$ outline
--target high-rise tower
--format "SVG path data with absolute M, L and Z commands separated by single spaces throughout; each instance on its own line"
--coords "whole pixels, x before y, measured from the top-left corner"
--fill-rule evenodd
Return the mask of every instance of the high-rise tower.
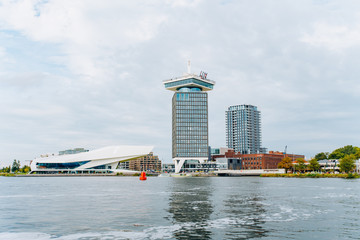
M 260 112 L 258 111 L 256 106 L 248 105 L 238 105 L 236 106 L 230 106 L 226 112 L 226 123 L 227 147 L 234 149 L 235 152 L 239 152 L 242 154 L 248 154 L 265 153 L 266 149 L 261 147 L 261 137 L 260 116 Z
M 184 163 L 202 163 L 208 159 L 209 152 L 208 143 L 208 103 L 206 91 L 212 90 L 216 82 L 207 79 L 207 73 L 201 72 L 200 76 L 190 73 L 190 63 L 188 66 L 188 73 L 181 77 L 176 78 L 164 81 L 165 88 L 174 92 L 172 100 L 172 157 L 175 164 L 175 172 L 179 173 Z

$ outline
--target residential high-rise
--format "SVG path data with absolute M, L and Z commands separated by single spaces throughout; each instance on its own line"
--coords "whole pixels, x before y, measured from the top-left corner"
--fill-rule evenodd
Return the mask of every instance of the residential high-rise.
M 185 162 L 191 164 L 202 163 L 208 160 L 209 151 L 208 142 L 208 101 L 206 91 L 212 90 L 215 82 L 207 79 L 207 73 L 201 72 L 200 76 L 190 73 L 190 67 L 188 64 L 188 73 L 181 77 L 164 81 L 165 88 L 174 92 L 172 100 L 172 157 L 175 164 L 175 172 L 180 172 L 181 168 Z
M 258 111 L 256 106 L 248 105 L 237 105 L 235 106 L 230 106 L 226 112 L 226 123 L 227 147 L 235 150 L 233 151 L 243 154 L 254 154 L 267 152 L 265 148 L 261 148 L 261 137 L 260 116 L 260 112 Z

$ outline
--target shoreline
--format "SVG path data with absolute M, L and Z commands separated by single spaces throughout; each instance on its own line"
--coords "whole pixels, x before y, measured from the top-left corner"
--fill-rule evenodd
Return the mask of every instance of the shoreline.
M 275 173 L 269 173 L 265 174 L 261 174 L 260 177 L 266 177 L 291 178 L 342 178 L 351 179 L 360 178 L 360 175 L 356 174 L 358 173 L 339 174 L 319 173 L 296 173 L 298 174 L 290 173 L 281 174 Z
M 166 174 L 150 173 L 145 175 L 148 177 L 171 177 L 175 178 L 202 177 L 256 177 L 287 178 L 336 178 L 355 179 L 360 178 L 360 175 L 356 173 L 342 174 L 317 173 L 266 173 L 259 175 L 226 175 L 222 176 L 215 173 L 197 173 L 193 174 L 189 173 L 185 174 Z M 0 173 L 0 177 L 138 177 L 141 175 L 137 173 L 133 174 L 89 174 L 28 174 Z
M 105 177 L 103 176 L 110 177 L 139 177 L 140 175 L 140 173 L 117 174 L 118 173 L 112 174 L 21 174 L 7 173 L 5 174 L 0 174 L 0 177 Z M 153 174 L 155 173 L 151 174 L 146 174 L 147 177 L 155 177 L 159 175 L 157 174 Z

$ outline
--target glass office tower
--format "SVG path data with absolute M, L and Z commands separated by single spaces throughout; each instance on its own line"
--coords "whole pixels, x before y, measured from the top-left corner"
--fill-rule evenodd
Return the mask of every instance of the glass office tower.
M 179 173 L 184 163 L 194 164 L 206 162 L 209 154 L 208 141 L 208 101 L 206 91 L 212 90 L 216 82 L 206 79 L 206 75 L 197 76 L 197 75 L 189 73 L 182 77 L 164 81 L 165 88 L 174 92 L 172 100 L 172 157 L 175 164 L 175 172 Z
M 238 105 L 234 106 L 230 106 L 226 112 L 226 123 L 227 143 L 227 147 L 235 150 L 233 151 L 243 154 L 249 154 L 266 153 L 266 148 L 261 148 L 261 136 L 260 117 L 260 113 L 256 106 L 248 105 Z

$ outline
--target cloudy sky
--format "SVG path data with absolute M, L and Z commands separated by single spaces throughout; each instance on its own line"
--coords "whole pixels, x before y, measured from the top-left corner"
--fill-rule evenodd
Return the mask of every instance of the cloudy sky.
M 0 0 L 0 166 L 7 165 L 17 158 L 23 163 L 45 153 L 55 153 L 61 150 L 77 147 L 94 149 L 109 145 L 155 145 L 154 152 L 165 162 L 171 162 L 171 98 L 173 93 L 165 90 L 161 81 L 181 75 L 187 70 L 187 60 L 191 60 L 193 72 L 207 71 L 209 79 L 216 81 L 216 86 L 209 96 L 210 145 L 214 147 L 225 146 L 225 111 L 229 105 L 248 104 L 257 105 L 262 115 L 262 145 L 270 150 L 283 151 L 287 144 L 289 152 L 305 154 L 308 158 L 321 151 L 330 151 L 348 144 L 359 146 L 360 134 L 359 113 L 360 87 L 360 2 L 356 0 L 341 1 L 313 0 L 294 1 L 290 0 L 174 0 L 130 1 L 108 0 L 101 1 L 59 0 L 20 0 L 12 1 Z

